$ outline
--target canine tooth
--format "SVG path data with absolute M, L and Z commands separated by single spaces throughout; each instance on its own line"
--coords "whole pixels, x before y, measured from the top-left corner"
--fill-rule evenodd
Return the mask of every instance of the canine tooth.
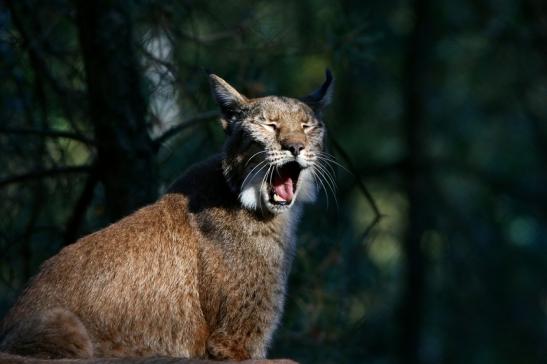
M 279 202 L 285 202 L 285 200 L 283 199 L 275 193 L 274 192 L 273 197 L 274 201 Z

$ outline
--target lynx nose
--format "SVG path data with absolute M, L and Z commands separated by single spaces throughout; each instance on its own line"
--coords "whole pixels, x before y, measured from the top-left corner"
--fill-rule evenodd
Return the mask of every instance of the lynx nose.
M 293 155 L 293 156 L 297 157 L 304 148 L 304 144 L 301 142 L 290 142 L 288 143 L 284 143 L 282 146 L 284 150 L 289 150 Z

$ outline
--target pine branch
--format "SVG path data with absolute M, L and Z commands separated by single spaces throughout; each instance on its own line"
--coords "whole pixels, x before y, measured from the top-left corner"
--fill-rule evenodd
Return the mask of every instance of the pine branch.
M 214 110 L 210 110 L 198 114 L 183 121 L 179 124 L 170 128 L 165 132 L 154 140 L 154 143 L 157 149 L 164 143 L 168 140 L 173 137 L 177 134 L 188 128 L 195 126 L 205 121 L 210 120 L 220 115 L 218 111 Z
M 370 224 L 366 227 L 365 231 L 361 235 L 361 240 L 365 239 L 369 234 L 372 229 L 376 226 L 384 215 L 380 211 L 376 202 L 367 187 L 359 176 L 357 169 L 353 163 L 349 155 L 338 141 L 330 134 L 330 140 L 334 148 L 342 158 L 345 162 L 348 168 L 351 173 L 355 178 L 356 183 L 359 189 L 366 199 L 371 207 L 374 213 L 374 217 Z
M 46 137 L 59 138 L 65 138 L 75 140 L 83 143 L 89 145 L 94 145 L 94 141 L 91 139 L 77 133 L 70 132 L 64 131 L 51 130 L 33 129 L 26 129 L 8 128 L 0 127 L 0 134 L 25 135 L 33 135 Z
M 11 184 L 44 178 L 55 177 L 59 175 L 77 173 L 86 173 L 90 172 L 91 168 L 90 166 L 70 166 L 68 167 L 62 167 L 44 170 L 39 170 L 8 177 L 0 179 L 0 188 L 6 187 Z

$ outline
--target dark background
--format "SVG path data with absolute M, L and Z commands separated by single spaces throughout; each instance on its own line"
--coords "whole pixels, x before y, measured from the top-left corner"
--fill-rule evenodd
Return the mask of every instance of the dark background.
M 159 197 L 172 180 L 191 164 L 218 151 L 224 139 L 208 89 L 205 67 L 219 74 L 249 96 L 272 94 L 301 96 L 321 84 L 325 68 L 330 67 L 336 78 L 335 98 L 327 116 L 330 152 L 349 172 L 334 166 L 338 188 L 307 208 L 302 225 L 283 323 L 277 333 L 270 356 L 294 358 L 305 363 L 545 363 L 547 359 L 547 34 L 547 4 L 544 0 L 286 1 L 121 1 L 5 0 L 0 2 L 0 309 L 3 314 L 43 261 L 79 237 L 102 227 Z

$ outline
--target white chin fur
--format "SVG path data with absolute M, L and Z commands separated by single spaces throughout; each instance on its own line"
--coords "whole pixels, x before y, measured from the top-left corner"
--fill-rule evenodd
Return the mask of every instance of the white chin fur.
M 260 196 L 260 191 L 259 186 L 253 183 L 246 183 L 239 196 L 240 201 L 245 208 L 252 210 L 256 209 L 258 207 L 258 203 Z

